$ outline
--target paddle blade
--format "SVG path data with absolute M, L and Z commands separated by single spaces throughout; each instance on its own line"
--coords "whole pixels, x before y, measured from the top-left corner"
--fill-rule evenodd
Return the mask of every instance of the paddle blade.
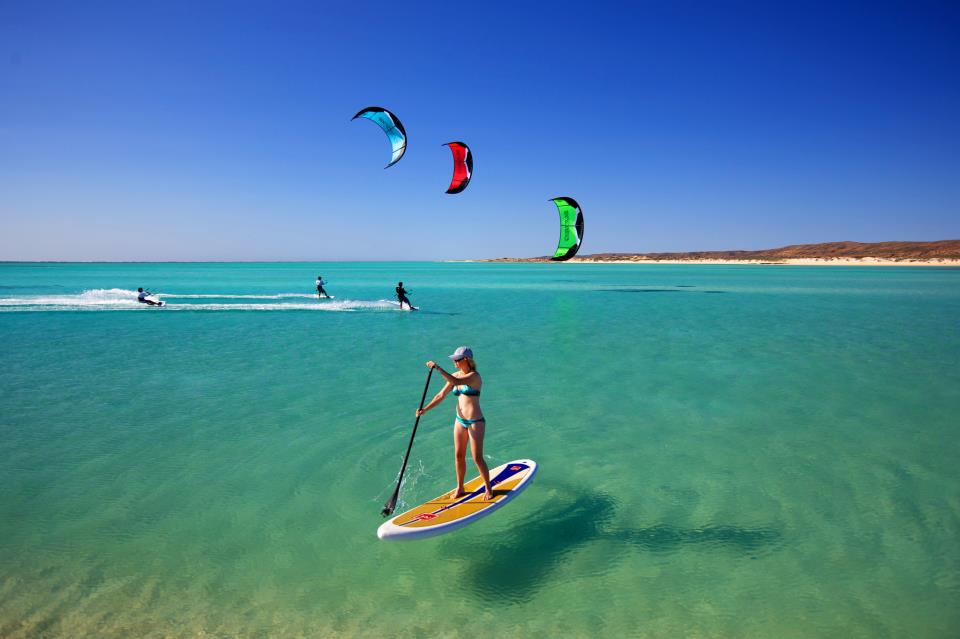
M 397 497 L 395 494 L 385 505 L 381 512 L 382 517 L 387 517 L 391 516 L 396 506 Z

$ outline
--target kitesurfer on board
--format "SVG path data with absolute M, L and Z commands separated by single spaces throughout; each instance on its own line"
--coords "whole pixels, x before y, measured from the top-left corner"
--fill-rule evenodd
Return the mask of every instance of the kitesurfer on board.
M 318 296 L 318 300 L 322 296 L 329 299 L 330 297 L 326 291 L 325 292 L 324 286 L 327 282 L 323 280 L 321 275 L 317 275 L 316 286 Z
M 404 289 L 402 280 L 395 289 L 398 300 L 401 310 L 405 302 L 412 311 L 413 309 L 412 305 L 407 297 L 408 292 Z
M 161 303 L 148 299 L 147 296 L 152 294 L 150 292 L 146 291 L 142 288 L 138 288 L 138 297 L 137 301 L 140 303 L 144 303 L 153 306 L 158 306 L 162 305 Z

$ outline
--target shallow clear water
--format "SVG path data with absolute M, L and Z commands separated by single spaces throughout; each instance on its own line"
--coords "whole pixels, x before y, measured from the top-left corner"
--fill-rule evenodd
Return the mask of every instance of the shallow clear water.
M 288 263 L 280 264 L 0 264 L 0 637 L 323 636 L 442 636 L 825 637 L 953 637 L 960 634 L 960 270 L 911 268 L 568 264 Z M 483 408 L 488 420 L 487 454 L 492 465 L 527 456 L 541 464 L 535 484 L 502 511 L 451 535 L 410 543 L 378 542 L 379 510 L 393 489 L 426 375 L 425 360 L 442 358 L 460 344 L 473 346 L 484 379 Z M 453 486 L 450 401 L 422 419 L 401 504 L 411 506 Z M 401 278 L 421 312 L 408 314 L 385 303 Z M 131 302 L 138 285 L 159 293 L 169 306 L 156 310 Z M 318 272 L 336 300 L 316 301 L 311 295 Z

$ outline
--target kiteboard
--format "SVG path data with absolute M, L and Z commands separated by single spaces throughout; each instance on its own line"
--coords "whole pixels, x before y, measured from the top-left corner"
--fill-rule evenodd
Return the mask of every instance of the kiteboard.
M 415 311 L 419 310 L 419 307 L 406 306 L 402 306 L 398 301 L 390 300 L 380 300 L 397 307 L 403 311 Z
M 377 537 L 382 540 L 409 540 L 425 538 L 453 531 L 493 512 L 509 502 L 530 483 L 537 471 L 537 463 L 528 459 L 510 461 L 489 471 L 495 498 L 489 501 L 484 499 L 485 488 L 479 476 L 464 485 L 466 494 L 458 498 L 451 498 L 449 492 L 392 518 L 377 529 Z

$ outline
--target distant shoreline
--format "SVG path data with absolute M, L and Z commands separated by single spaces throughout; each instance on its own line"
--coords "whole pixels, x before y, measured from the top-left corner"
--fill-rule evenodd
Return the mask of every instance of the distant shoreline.
M 563 263 L 594 264 L 665 264 L 676 265 L 689 264 L 712 265 L 766 265 L 795 266 L 921 266 L 960 267 L 960 259 L 935 259 L 928 260 L 869 258 L 789 258 L 777 260 L 745 259 L 711 259 L 707 258 L 685 259 L 665 259 L 643 258 L 629 259 L 579 258 L 575 257 Z M 528 263 L 551 262 L 547 258 L 501 258 L 489 260 L 451 260 L 451 262 L 476 263 Z
M 736 265 L 741 264 L 863 266 L 960 266 L 960 240 L 942 240 L 938 241 L 914 242 L 903 241 L 868 243 L 847 241 L 813 244 L 791 245 L 773 249 L 683 252 L 669 253 L 603 253 L 573 257 L 569 262 L 588 263 L 699 264 Z M 479 261 L 490 262 L 540 262 L 551 261 L 547 255 L 533 258 L 501 258 Z

